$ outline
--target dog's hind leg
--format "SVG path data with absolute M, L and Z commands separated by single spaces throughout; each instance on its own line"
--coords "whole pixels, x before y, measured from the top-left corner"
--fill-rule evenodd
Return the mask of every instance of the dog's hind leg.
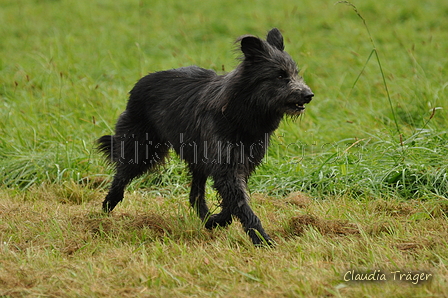
M 205 199 L 205 186 L 207 178 L 200 174 L 192 171 L 192 182 L 189 201 L 191 205 L 201 219 L 203 220 L 208 217 L 209 211 Z
M 134 135 L 128 136 L 123 135 L 122 137 L 113 136 L 113 139 L 118 139 L 110 147 L 112 150 L 112 154 L 116 168 L 116 172 L 110 189 L 102 205 L 104 212 L 111 212 L 115 207 L 123 198 L 126 186 L 135 178 L 143 174 L 158 164 L 163 161 L 169 150 L 169 146 L 150 141 L 145 137 L 138 137 Z
M 123 199 L 124 195 L 124 191 L 126 187 L 135 177 L 139 176 L 148 170 L 151 166 L 146 165 L 126 164 L 121 164 L 117 166 L 117 171 L 115 175 L 110 189 L 108 194 L 103 202 L 102 207 L 105 212 L 109 212 L 113 210 L 118 203 Z
M 124 195 L 124 191 L 126 187 L 132 179 L 136 176 L 138 176 L 134 174 L 136 173 L 135 169 L 130 168 L 120 164 L 117 168 L 117 172 L 114 177 L 112 184 L 108 193 L 105 199 L 102 204 L 103 211 L 108 212 L 112 211 L 119 202 L 123 199 Z

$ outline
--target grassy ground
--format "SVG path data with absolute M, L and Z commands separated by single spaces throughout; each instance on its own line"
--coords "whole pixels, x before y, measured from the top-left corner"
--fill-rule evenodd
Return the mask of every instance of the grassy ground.
M 354 3 L 366 22 L 371 35 L 351 6 L 330 1 L 111 1 L 0 1 L 0 251 L 0 297 L 40 296 L 61 297 L 158 297 L 162 296 L 273 297 L 448 297 L 448 198 L 448 113 L 448 55 L 448 4 L 444 1 L 359 1 Z M 301 67 L 303 76 L 316 95 L 304 116 L 297 120 L 285 119 L 273 140 L 265 162 L 250 179 L 252 206 L 279 245 L 273 249 L 255 249 L 237 222 L 226 230 L 206 231 L 187 205 L 189 177 L 183 165 L 175 156 L 160 173 L 149 175 L 132 183 L 124 201 L 109 217 L 99 211 L 112 174 L 94 149 L 94 139 L 112 131 L 115 120 L 125 107 L 128 91 L 141 76 L 149 72 L 194 64 L 220 72 L 232 70 L 236 63 L 232 42 L 238 36 L 249 33 L 262 36 L 272 27 L 280 27 L 286 39 L 286 48 Z M 388 281 L 353 282 L 346 279 L 375 272 L 378 280 L 383 275 Z M 422 272 L 431 274 L 428 281 L 398 281 L 402 279 L 419 277 Z M 207 191 L 211 205 L 218 205 L 218 200 L 211 186 Z

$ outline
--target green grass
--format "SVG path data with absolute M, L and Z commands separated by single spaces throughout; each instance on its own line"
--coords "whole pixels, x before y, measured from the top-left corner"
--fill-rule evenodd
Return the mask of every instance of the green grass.
M 353 1 L 369 29 L 352 7 L 332 1 L 108 1 L 0 1 L 0 296 L 103 297 L 193 296 L 252 297 L 253 293 L 267 297 L 325 296 L 336 297 L 447 297 L 448 128 L 448 42 L 446 38 L 448 6 L 444 1 Z M 233 41 L 242 34 L 263 35 L 274 26 L 280 28 L 285 37 L 286 49 L 299 64 L 303 76 L 316 95 L 304 116 L 297 120 L 285 119 L 273 139 L 265 161 L 249 181 L 254 209 L 279 245 L 274 249 L 255 249 L 237 222 L 227 230 L 206 231 L 187 205 L 189 178 L 183 163 L 174 156 L 162 171 L 133 181 L 124 200 L 110 218 L 100 213 L 100 205 L 111 178 L 111 172 L 94 148 L 96 137 L 111 133 L 118 115 L 124 110 L 128 92 L 139 78 L 149 72 L 194 64 L 220 72 L 229 71 L 237 64 Z M 408 283 L 352 283 L 343 281 L 342 276 L 349 269 L 360 271 L 429 271 L 435 275 L 430 282 L 415 286 Z M 211 186 L 207 191 L 211 207 L 219 202 Z

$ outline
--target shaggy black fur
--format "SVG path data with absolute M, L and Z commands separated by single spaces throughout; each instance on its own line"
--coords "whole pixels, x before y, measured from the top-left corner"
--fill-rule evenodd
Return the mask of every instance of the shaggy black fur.
M 99 149 L 107 155 L 116 166 L 116 173 L 109 192 L 103 203 L 103 211 L 110 212 L 123 198 L 124 190 L 131 180 L 162 162 L 172 148 L 186 161 L 192 176 L 190 202 L 208 229 L 231 224 L 233 215 L 239 219 L 255 245 L 272 244 L 272 240 L 265 232 L 259 219 L 253 212 L 248 204 L 247 179 L 262 160 L 266 152 L 270 136 L 278 126 L 284 115 L 298 115 L 303 112 L 305 104 L 310 102 L 314 94 L 299 75 L 296 64 L 284 50 L 283 38 L 279 30 L 275 28 L 268 33 L 266 41 L 254 36 L 243 36 L 238 39 L 243 55 L 242 60 L 235 70 L 225 75 L 218 75 L 213 71 L 193 66 L 152 73 L 139 80 L 131 91 L 126 109 L 119 118 L 113 136 L 108 135 L 99 138 Z M 214 181 L 214 186 L 222 199 L 220 214 L 210 215 L 204 196 L 206 180 L 210 176 Z

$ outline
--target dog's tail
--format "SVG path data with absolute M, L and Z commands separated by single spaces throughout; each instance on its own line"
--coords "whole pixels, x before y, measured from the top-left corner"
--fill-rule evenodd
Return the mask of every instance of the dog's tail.
M 97 149 L 104 154 L 111 163 L 115 162 L 114 161 L 113 144 L 114 140 L 114 136 L 110 135 L 104 135 L 97 140 L 97 145 L 98 143 Z

